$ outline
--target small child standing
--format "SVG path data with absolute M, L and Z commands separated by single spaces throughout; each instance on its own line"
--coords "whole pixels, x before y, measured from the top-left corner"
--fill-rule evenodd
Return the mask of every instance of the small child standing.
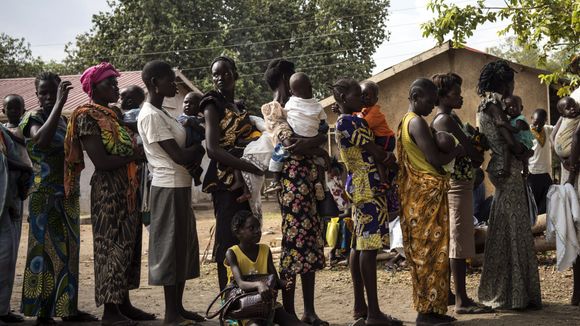
M 258 291 L 264 300 L 276 301 L 277 290 L 286 288 L 288 283 L 280 279 L 273 262 L 272 254 L 268 245 L 259 243 L 261 239 L 261 224 L 258 218 L 250 211 L 239 211 L 234 216 L 232 222 L 232 230 L 240 242 L 240 244 L 229 248 L 226 253 L 224 264 L 226 268 L 229 283 L 235 282 L 238 287 L 245 292 Z M 289 325 L 308 325 L 299 321 L 296 317 L 287 313 L 281 305 L 276 305 L 273 312 L 273 322 L 282 326 Z M 250 275 L 273 275 L 276 281 L 275 287 L 270 287 L 265 283 L 260 281 L 254 282 L 247 281 L 243 278 Z M 237 322 L 246 326 L 253 325 L 268 325 L 268 320 L 245 320 Z
M 534 138 L 532 134 L 528 123 L 522 113 L 523 108 L 522 99 L 518 96 L 513 95 L 504 99 L 505 111 L 509 119 L 509 123 L 501 121 L 498 126 L 505 128 L 514 134 L 516 140 L 520 142 L 526 148 L 528 153 L 532 150 Z M 505 158 L 503 168 L 501 173 L 505 175 L 509 174 L 511 164 L 512 154 L 507 143 L 504 148 Z M 522 161 L 524 174 L 528 175 L 528 161 L 526 159 Z
M 205 140 L 204 118 L 201 113 L 199 105 L 203 94 L 196 92 L 190 92 L 184 97 L 183 104 L 183 113 L 177 117 L 177 121 L 181 123 L 186 130 L 186 147 L 197 145 L 201 145 L 203 140 Z M 203 172 L 203 168 L 199 166 L 192 169 L 188 169 L 188 171 L 193 178 L 196 186 L 201 185 L 201 176 Z
M 313 98 L 312 86 L 310 80 L 306 74 L 302 73 L 294 73 L 290 79 L 289 84 L 292 95 L 284 107 L 287 122 L 296 136 L 308 138 L 317 136 L 320 132 L 328 129 L 326 122 L 327 117 L 321 105 L 317 100 Z M 269 167 L 270 172 L 275 172 L 275 177 L 273 181 L 266 190 L 266 192 L 273 192 L 281 189 L 280 181 L 280 176 L 285 160 L 290 156 L 290 152 L 286 148 L 291 145 L 290 140 L 285 143 L 278 143 L 275 147 Z M 325 179 L 324 166 L 330 167 L 330 159 L 328 153 L 322 148 L 315 148 L 310 151 L 319 169 L 319 179 L 315 186 L 317 199 L 320 200 L 324 199 L 324 189 Z

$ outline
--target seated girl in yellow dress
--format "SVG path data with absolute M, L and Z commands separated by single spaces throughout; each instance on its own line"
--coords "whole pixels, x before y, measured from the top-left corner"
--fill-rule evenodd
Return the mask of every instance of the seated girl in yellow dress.
M 243 210 L 236 213 L 233 218 L 232 223 L 232 230 L 240 242 L 240 244 L 231 247 L 227 250 L 224 264 L 227 270 L 228 282 L 235 282 L 239 288 L 246 292 L 258 291 L 264 300 L 275 300 L 278 289 L 282 289 L 287 287 L 288 283 L 279 279 L 278 274 L 274 265 L 271 252 L 268 245 L 259 243 L 261 239 L 261 224 L 259 220 L 252 212 Z M 277 304 L 275 308 L 272 321 L 264 320 L 248 320 L 240 321 L 237 323 L 247 326 L 253 325 L 257 326 L 268 325 L 274 323 L 283 326 L 307 325 L 294 316 L 286 312 L 282 306 Z M 245 281 L 243 276 L 254 275 L 274 275 L 276 281 L 276 285 L 273 289 L 265 283 L 260 281 L 254 282 Z

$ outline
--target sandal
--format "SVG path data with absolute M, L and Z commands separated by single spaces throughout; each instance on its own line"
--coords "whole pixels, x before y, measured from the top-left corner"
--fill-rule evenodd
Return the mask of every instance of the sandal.
M 13 323 L 20 323 L 24 322 L 24 318 L 20 315 L 16 314 L 12 312 L 8 312 L 6 315 L 2 316 L 0 316 L 0 322 L 3 322 L 8 324 Z
M 135 321 L 131 320 L 119 320 L 121 321 L 109 322 L 105 322 L 101 321 L 101 326 L 135 326 L 139 324 Z
M 326 321 L 321 320 L 320 318 L 317 318 L 311 321 L 308 321 L 304 319 L 301 321 L 303 322 L 310 325 L 315 326 L 329 326 L 330 324 Z
M 477 305 L 473 305 L 466 307 L 455 308 L 455 313 L 459 315 L 464 314 L 479 314 L 492 313 L 493 309 L 491 307 L 475 304 Z
M 99 319 L 95 316 L 89 313 L 82 311 L 78 310 L 76 315 L 70 316 L 62 317 L 63 322 L 74 322 L 79 323 L 90 322 L 99 321 Z

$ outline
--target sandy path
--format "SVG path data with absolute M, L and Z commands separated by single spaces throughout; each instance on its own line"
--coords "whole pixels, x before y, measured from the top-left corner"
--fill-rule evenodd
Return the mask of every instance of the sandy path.
M 544 310 L 521 313 L 505 312 L 483 315 L 457 316 L 460 325 L 580 325 L 580 308 L 567 305 L 571 289 L 571 271 L 559 274 L 553 265 L 553 252 L 539 257 L 542 262 L 540 269 L 544 304 Z M 342 267 L 317 273 L 316 305 L 318 314 L 333 325 L 347 325 L 351 321 L 352 301 L 350 275 L 346 268 Z M 408 272 L 393 273 L 384 271 L 381 265 L 378 276 L 381 305 L 386 312 L 403 320 L 409 325 L 414 324 L 415 313 L 412 308 L 411 293 L 411 282 Z M 94 280 L 91 225 L 82 225 L 81 230 L 80 286 L 79 305 L 82 309 L 98 315 L 102 314 L 102 308 L 96 308 L 94 301 Z M 207 264 L 202 266 L 201 278 L 187 282 L 184 298 L 186 307 L 199 311 L 205 311 L 207 305 L 217 294 L 217 279 L 215 271 L 215 264 Z M 132 301 L 139 307 L 162 316 L 163 310 L 163 292 L 161 287 L 152 287 L 147 284 L 147 250 L 148 232 L 144 229 L 144 241 L 142 261 L 142 279 L 140 289 L 131 292 Z M 267 203 L 263 209 L 270 214 L 265 215 L 263 242 L 279 246 L 279 212 L 276 204 Z M 12 305 L 15 310 L 19 307 L 22 288 L 22 273 L 25 260 L 28 231 L 28 225 L 24 223 L 18 263 L 16 283 L 14 288 Z M 203 251 L 209 241 L 209 231 L 214 222 L 212 211 L 196 211 L 200 247 Z M 477 270 L 469 275 L 468 283 L 470 295 L 474 296 L 480 275 Z M 161 321 L 155 321 L 141 325 L 161 325 Z M 299 297 L 297 300 L 299 312 L 301 308 L 300 291 L 297 291 Z M 217 321 L 208 321 L 205 325 L 219 325 Z M 33 320 L 29 319 L 24 325 L 34 325 Z M 99 325 L 99 323 L 83 324 L 84 325 Z M 454 314 L 451 308 L 449 313 Z

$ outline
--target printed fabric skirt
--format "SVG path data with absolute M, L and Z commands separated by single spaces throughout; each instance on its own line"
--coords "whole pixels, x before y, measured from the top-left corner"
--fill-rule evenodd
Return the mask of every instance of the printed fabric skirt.
M 91 218 L 94 242 L 95 300 L 97 306 L 107 303 L 120 304 L 124 302 L 127 291 L 138 288 L 140 283 L 142 236 L 142 226 L 138 208 L 129 213 L 126 195 L 129 184 L 127 180 L 126 167 L 112 171 L 95 171 L 91 180 Z
M 278 193 L 282 216 L 282 241 L 281 264 L 281 278 L 292 279 L 298 274 L 304 274 L 323 269 L 325 260 L 324 251 L 324 239 L 322 235 L 322 221 L 317 212 L 314 185 L 318 178 L 317 167 L 312 160 L 298 156 L 292 156 L 285 163 L 281 175 L 282 190 Z
M 79 219 L 80 215 L 79 204 L 79 198 L 75 196 L 64 198 L 64 186 L 40 186 L 38 190 L 32 193 L 29 198 L 29 226 L 28 249 L 24 273 L 21 311 L 25 316 L 46 318 L 53 317 L 63 317 L 76 315 L 78 298 L 79 252 Z

